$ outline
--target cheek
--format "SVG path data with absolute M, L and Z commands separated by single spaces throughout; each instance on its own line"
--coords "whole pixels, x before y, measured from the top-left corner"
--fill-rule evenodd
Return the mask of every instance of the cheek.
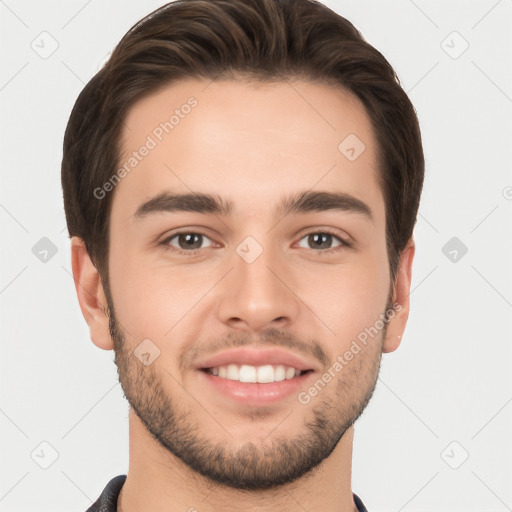
M 211 272 L 207 275 L 190 269 L 186 270 L 184 266 L 157 266 L 139 254 L 128 254 L 123 251 L 123 258 L 118 259 L 117 265 L 111 265 L 111 289 L 117 317 L 133 339 L 151 338 L 158 344 L 170 339 L 172 334 L 181 330 L 193 316 L 192 312 L 201 309 L 196 306 L 201 298 L 214 282 Z
M 109 266 L 110 284 L 112 296 L 118 320 L 129 334 L 131 339 L 148 338 L 152 339 L 161 335 L 165 332 L 163 324 L 166 317 L 160 317 L 159 307 L 165 298 L 163 294 L 166 288 L 163 282 L 157 286 L 158 281 L 157 277 L 158 273 L 144 264 L 139 257 L 120 246 L 116 247 L 112 242 Z
M 338 352 L 351 344 L 352 340 L 367 329 L 375 325 L 380 318 L 381 313 L 384 313 L 390 284 L 388 274 L 387 259 L 380 253 L 362 257 L 358 263 L 345 267 L 341 267 L 335 271 L 329 273 L 324 280 L 316 278 L 311 280 L 315 285 L 309 285 L 305 288 L 303 297 L 323 325 L 322 330 L 327 334 L 326 343 L 331 339 L 332 350 Z

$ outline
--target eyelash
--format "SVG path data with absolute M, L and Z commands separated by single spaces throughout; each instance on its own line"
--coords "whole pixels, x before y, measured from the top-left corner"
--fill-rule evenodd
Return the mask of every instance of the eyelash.
M 341 244 L 341 245 L 327 249 L 309 249 L 320 255 L 331 254 L 345 248 L 351 248 L 353 245 L 338 233 L 330 230 L 322 230 L 320 231 L 312 231 L 302 236 L 299 241 L 313 234 L 324 234 L 332 236 L 337 239 Z M 199 231 L 181 231 L 173 234 L 159 243 L 165 250 L 182 255 L 189 256 L 195 255 L 202 249 L 188 250 L 184 250 L 174 247 L 169 244 L 169 241 L 180 235 L 188 234 L 201 235 L 209 239 L 209 238 L 206 234 Z

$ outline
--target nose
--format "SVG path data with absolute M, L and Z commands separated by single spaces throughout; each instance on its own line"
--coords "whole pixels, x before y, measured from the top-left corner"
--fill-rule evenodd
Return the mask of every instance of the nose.
M 248 330 L 256 332 L 271 328 L 283 328 L 291 326 L 296 320 L 299 313 L 300 302 L 295 291 L 293 272 L 287 266 L 285 261 L 269 248 L 264 248 L 256 259 L 245 258 L 243 251 L 235 252 L 232 259 L 233 267 L 222 282 L 222 286 L 218 293 L 218 313 L 220 321 L 232 328 Z

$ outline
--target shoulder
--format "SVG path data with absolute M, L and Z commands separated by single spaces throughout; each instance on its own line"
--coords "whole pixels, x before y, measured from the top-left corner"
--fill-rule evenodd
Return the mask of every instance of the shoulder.
M 354 493 L 353 492 L 353 496 L 354 502 L 356 505 L 358 512 L 368 512 L 368 511 L 361 499 Z
M 109 481 L 101 494 L 94 504 L 89 507 L 86 512 L 117 512 L 117 500 L 122 487 L 126 479 L 126 475 L 120 475 L 113 478 Z

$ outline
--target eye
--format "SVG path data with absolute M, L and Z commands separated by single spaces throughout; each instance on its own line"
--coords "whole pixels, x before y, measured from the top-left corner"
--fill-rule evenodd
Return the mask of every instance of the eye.
M 305 246 L 314 250 L 318 253 L 331 253 L 340 250 L 344 247 L 349 247 L 352 245 L 338 234 L 331 233 L 327 231 L 321 231 L 319 232 L 313 232 L 306 235 L 301 240 L 306 240 L 306 244 L 310 244 L 310 247 Z M 337 242 L 337 245 L 333 246 L 333 242 Z M 299 246 L 304 247 L 304 244 Z
M 175 233 L 164 239 L 159 245 L 163 246 L 165 250 L 184 255 L 193 255 L 197 253 L 202 249 L 214 246 L 214 243 L 205 234 L 198 232 L 184 232 Z M 300 239 L 299 246 L 313 250 L 318 254 L 323 254 L 335 252 L 351 246 L 352 245 L 339 234 L 335 234 L 328 231 L 319 231 L 309 233 Z M 205 240 L 211 242 L 206 246 L 202 246 Z M 306 247 L 302 244 L 305 239 Z
M 205 247 L 202 247 L 204 239 L 210 240 L 205 234 L 194 232 L 178 232 L 160 242 L 166 249 L 183 254 L 192 254 Z M 208 247 L 212 245 L 211 243 Z

